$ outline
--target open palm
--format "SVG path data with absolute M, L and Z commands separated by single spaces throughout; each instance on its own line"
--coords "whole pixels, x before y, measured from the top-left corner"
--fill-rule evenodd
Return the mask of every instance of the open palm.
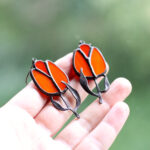
M 127 118 L 129 113 L 129 109 L 127 104 L 122 101 L 128 96 L 131 91 L 131 85 L 129 81 L 123 78 L 117 78 L 111 85 L 109 91 L 102 95 L 103 99 L 103 104 L 99 104 L 97 99 L 83 111 L 80 115 L 81 119 L 74 119 L 53 141 L 52 136 L 55 135 L 68 119 L 72 113 L 68 111 L 64 112 L 58 110 L 54 108 L 48 99 L 42 94 L 38 90 L 35 86 L 33 82 L 29 83 L 25 88 L 14 97 L 4 106 L 0 110 L 0 139 L 1 143 L 0 145 L 0 149 L 7 150 L 51 150 L 49 149 L 56 150 L 73 150 L 71 149 L 78 150 L 104 150 L 109 149 L 114 140 L 124 124 Z M 56 63 L 67 73 L 70 71 L 72 59 L 72 53 L 60 59 Z M 81 97 L 82 101 L 87 97 L 86 93 L 81 87 L 74 77 L 71 81 L 71 85 L 78 91 Z M 91 82 L 90 84 L 91 88 L 94 88 L 94 84 Z M 70 102 L 73 97 L 67 96 Z

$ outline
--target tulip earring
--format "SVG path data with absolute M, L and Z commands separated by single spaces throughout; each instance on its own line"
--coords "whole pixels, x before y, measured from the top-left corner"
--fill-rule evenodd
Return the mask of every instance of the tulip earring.
M 77 110 L 81 102 L 78 92 L 69 85 L 69 80 L 66 74 L 56 65 L 52 62 L 48 60 L 45 61 L 33 59 L 32 63 L 32 67 L 29 73 L 33 81 L 39 90 L 43 93 L 48 96 L 50 96 L 50 99 L 55 108 L 62 111 L 70 110 L 74 113 L 77 118 L 79 118 L 79 113 L 78 115 Z M 63 95 L 67 90 L 69 90 L 73 96 L 76 101 L 76 105 L 74 109 L 72 108 L 71 108 L 70 104 Z M 53 96 L 60 96 L 62 100 L 66 107 L 65 108 L 56 100 L 54 100 Z
M 102 93 L 106 92 L 109 88 L 110 85 L 108 79 L 106 75 L 107 69 L 107 65 L 105 60 L 102 54 L 99 49 L 93 46 L 90 45 L 92 44 L 86 44 L 85 42 L 81 41 L 78 48 L 74 51 L 73 58 L 73 67 L 75 71 L 80 77 L 80 83 L 83 89 L 88 93 L 94 96 L 99 97 L 99 102 L 102 103 L 102 99 L 101 94 Z M 100 90 L 100 88 L 95 80 L 100 77 L 104 77 L 104 84 L 105 88 L 104 90 Z M 97 93 L 95 93 L 89 88 L 88 83 L 89 80 L 94 80 L 96 85 Z

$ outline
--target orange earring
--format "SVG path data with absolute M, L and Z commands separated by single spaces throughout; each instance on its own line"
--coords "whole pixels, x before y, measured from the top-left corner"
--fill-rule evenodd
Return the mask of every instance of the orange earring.
M 48 96 L 50 96 L 51 101 L 55 108 L 62 111 L 70 110 L 74 113 L 77 118 L 79 118 L 79 113 L 78 115 L 77 110 L 81 102 L 78 92 L 69 85 L 69 80 L 67 75 L 55 64 L 51 61 L 47 60 L 45 61 L 33 59 L 32 63 L 32 67 L 30 71 L 30 75 L 33 81 L 39 90 L 43 93 Z M 76 105 L 74 109 L 72 108 L 71 108 L 70 104 L 63 95 L 68 89 L 76 100 Z M 53 96 L 60 96 L 63 101 L 64 105 L 65 103 L 66 108 L 62 107 L 60 103 L 58 101 L 54 100 Z
M 106 92 L 109 88 L 110 85 L 108 79 L 106 75 L 107 69 L 107 65 L 105 59 L 99 49 L 93 46 L 90 45 L 92 44 L 86 44 L 85 42 L 81 41 L 78 48 L 74 51 L 73 58 L 73 67 L 78 76 L 80 76 L 80 83 L 83 89 L 88 93 L 94 96 L 99 97 L 99 102 L 102 103 L 102 99 L 101 94 L 102 93 Z M 91 91 L 88 85 L 88 81 L 90 80 L 94 80 L 96 85 L 97 93 L 92 92 L 92 89 Z M 104 83 L 105 89 L 103 90 L 101 90 L 96 81 L 97 77 L 98 79 L 100 77 L 104 77 Z

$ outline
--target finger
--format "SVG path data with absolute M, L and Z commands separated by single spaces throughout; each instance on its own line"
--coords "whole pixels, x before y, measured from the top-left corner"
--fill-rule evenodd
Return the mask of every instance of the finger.
M 39 112 L 45 105 L 47 103 L 48 97 L 41 93 L 37 88 L 33 82 L 30 82 L 26 87 L 15 96 L 7 103 L 5 107 L 7 107 L 7 105 L 16 105 L 23 109 L 33 116 L 33 117 L 37 115 Z M 69 54 L 58 60 L 56 63 L 58 63 L 65 72 L 68 73 L 72 60 L 72 53 L 69 53 Z
M 109 149 L 109 148 L 112 144 L 118 134 L 123 126 L 128 117 L 129 113 L 129 108 L 127 104 L 123 102 L 120 102 L 116 104 L 110 111 L 99 125 L 86 137 L 81 142 L 76 148 L 76 150 L 81 150 L 85 149 L 92 150 L 99 150 L 97 149 L 105 150 Z
M 127 95 L 126 93 L 128 93 L 129 94 L 132 90 L 132 86 L 130 82 L 125 78 L 120 77 L 120 79 L 119 77 L 116 81 L 115 79 L 115 84 L 113 84 L 112 83 L 111 88 L 114 89 L 113 91 L 109 90 L 103 95 L 103 99 L 106 99 L 110 106 L 114 105 L 114 103 L 118 102 L 120 98 L 123 99 L 124 99 L 128 96 Z M 122 90 L 126 89 L 126 92 L 122 92 L 120 91 L 124 91 Z M 114 98 L 115 96 L 115 100 Z M 116 94 L 117 93 L 119 94 Z
M 108 93 L 103 94 L 103 97 L 107 94 L 107 98 L 106 95 L 104 100 L 103 98 L 104 103 L 100 105 L 97 100 L 94 102 L 80 115 L 82 117 L 78 120 L 73 121 L 71 124 L 70 124 L 58 135 L 56 139 L 59 140 L 61 140 L 71 146 L 71 148 L 75 147 L 85 136 L 87 136 L 90 131 L 97 126 L 97 124 L 101 122 L 101 121 L 115 103 L 119 101 L 123 101 L 129 94 L 131 91 L 131 85 L 129 81 L 123 78 L 117 78 L 111 85 L 109 91 L 109 93 Z M 119 93 L 117 92 L 120 91 Z M 112 96 L 113 93 L 113 98 Z

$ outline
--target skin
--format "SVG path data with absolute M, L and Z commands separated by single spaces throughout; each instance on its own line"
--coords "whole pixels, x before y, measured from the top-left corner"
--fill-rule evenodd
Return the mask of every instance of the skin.
M 70 111 L 62 112 L 55 109 L 47 98 L 47 97 L 38 91 L 33 82 L 31 82 L 21 91 L 15 96 L 5 105 L 0 109 L 0 139 L 1 143 L 0 145 L 0 149 L 7 150 L 13 149 L 14 150 L 56 150 L 105 150 L 109 149 L 112 144 L 113 143 L 128 117 L 129 113 L 129 109 L 128 105 L 124 102 L 125 98 L 130 94 L 132 88 L 130 83 L 127 79 L 123 78 L 116 78 L 112 83 L 110 87 L 109 91 L 102 95 L 103 99 L 103 104 L 99 104 L 97 99 L 87 108 L 80 114 L 80 119 L 76 119 L 71 122 L 55 139 L 55 140 L 51 137 L 56 134 L 58 131 L 72 114 Z M 69 72 L 72 64 L 72 52 L 59 60 L 55 63 L 59 66 L 67 73 Z M 71 81 L 71 85 L 78 91 L 81 97 L 82 101 L 87 97 L 87 93 L 82 89 L 79 83 L 74 77 Z M 65 95 L 71 102 L 73 98 L 69 95 Z M 95 87 L 93 82 L 90 82 L 90 87 L 93 88 Z

